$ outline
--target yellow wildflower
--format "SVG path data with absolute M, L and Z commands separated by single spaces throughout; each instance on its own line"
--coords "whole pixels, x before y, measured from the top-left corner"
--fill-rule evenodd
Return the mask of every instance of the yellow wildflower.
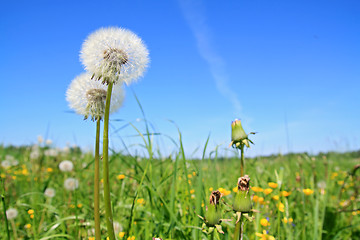
M 263 205 L 264 203 L 265 205 L 264 198 L 263 197 L 259 197 L 258 200 L 259 203 Z
M 95 237 L 88 237 L 88 240 L 95 240 Z
M 284 217 L 282 221 L 286 224 L 287 223 L 291 224 L 293 222 L 293 218 L 288 218 Z
M 137 198 L 137 203 L 140 204 L 145 204 L 145 200 L 143 198 L 139 198 L 138 200 Z
M 80 203 L 78 204 L 77 205 L 78 208 L 82 208 L 83 205 Z
M 192 189 L 190 190 L 190 194 L 192 194 L 196 192 L 194 191 L 196 190 Z
M 31 214 L 30 217 L 32 220 L 34 218 L 34 214 Z
M 238 192 L 238 187 L 234 187 L 232 190 L 234 191 L 232 192 Z
M 193 176 L 196 176 L 196 172 L 194 171 L 192 172 Z
M 31 228 L 31 224 L 27 224 L 23 227 L 25 227 L 25 229 L 27 229 Z
M 210 186 L 209 191 L 211 191 L 212 193 L 213 189 L 212 186 L 211 188 Z
M 291 193 L 292 192 L 285 191 L 281 191 L 281 196 L 288 197 Z
M 283 203 L 279 202 L 277 205 L 278 208 L 280 212 L 284 212 L 284 209 L 285 207 Z
M 74 204 L 70 204 L 70 208 L 75 208 L 75 205 Z
M 29 215 L 34 214 L 34 210 L 32 209 L 30 209 L 27 211 Z
M 130 236 L 126 239 L 129 240 L 135 240 L 135 236 L 131 236 L 130 238 Z
M 5 178 L 7 176 L 3 173 L 1 173 L 0 176 L 1 178 Z
M 20 172 L 22 172 L 22 175 L 28 175 L 29 174 L 27 169 L 24 169 Z
M 188 174 L 188 177 L 189 179 L 192 178 L 192 174 Z
M 308 189 L 303 189 L 303 193 L 308 196 L 309 195 L 313 194 L 314 191 L 310 189 L 306 188 Z
M 264 190 L 264 194 L 268 195 L 269 194 L 273 191 L 271 188 L 268 188 Z
M 254 195 L 252 200 L 255 202 L 258 202 L 259 198 L 257 195 Z
M 337 182 L 339 186 L 340 185 L 343 185 L 345 183 L 343 182 L 345 181 L 341 180 Z
M 53 172 L 53 169 L 49 167 L 47 168 L 47 172 L 50 172 L 48 173 Z
M 263 217 L 260 221 L 260 224 L 265 227 L 270 226 L 270 224 L 268 220 L 264 218 Z
M 125 236 L 125 232 L 119 232 L 119 237 L 122 238 Z
M 273 182 L 269 182 L 268 185 L 269 187 L 273 188 L 277 188 L 278 184 Z
M 16 178 L 16 176 L 12 176 L 12 179 L 15 180 Z
M 260 240 L 274 240 L 276 239 L 272 236 L 267 234 L 266 229 L 265 231 L 264 229 L 262 234 L 260 233 L 256 233 L 255 232 L 256 236 L 260 237 Z
M 337 172 L 333 172 L 331 175 L 331 179 L 335 179 L 338 175 L 338 173 Z
M 224 196 L 226 196 L 230 194 L 232 192 L 223 188 L 219 188 L 218 191 L 220 191 L 220 193 Z
M 125 175 L 123 174 L 119 174 L 117 177 L 118 180 L 121 180 L 125 178 Z
M 279 195 L 274 195 L 272 198 L 273 200 L 278 201 L 279 199 Z
M 263 189 L 259 187 L 258 187 L 254 186 L 256 187 L 251 187 L 251 189 L 255 192 L 263 192 Z

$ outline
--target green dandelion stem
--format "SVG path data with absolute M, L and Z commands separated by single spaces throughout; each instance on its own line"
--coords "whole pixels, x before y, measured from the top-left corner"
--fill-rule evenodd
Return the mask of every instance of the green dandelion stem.
M 242 230 L 242 222 L 241 217 L 240 219 L 236 224 L 234 234 L 234 240 L 241 240 L 242 238 L 243 233 Z
M 5 191 L 5 184 L 2 184 L 2 188 L 3 186 L 2 191 L 1 197 L 3 208 L 3 210 L 5 218 L 5 224 L 7 235 L 8 240 L 10 240 L 10 236 L 9 227 L 8 221 L 6 213 L 6 206 L 4 193 Z
M 97 119 L 96 128 L 96 137 L 95 154 L 95 158 L 94 187 L 94 211 L 95 231 L 95 236 L 96 240 L 101 240 L 100 219 L 100 212 L 99 201 L 100 203 L 99 191 L 100 187 L 99 186 L 100 176 L 99 167 L 100 163 L 99 158 L 100 138 L 100 119 L 101 118 Z
M 243 143 L 242 142 L 240 146 L 241 156 L 241 167 L 240 172 L 241 170 L 241 175 L 240 175 L 241 177 L 244 176 L 245 161 L 244 158 L 244 148 L 245 144 Z
M 103 175 L 104 197 L 105 213 L 107 228 L 108 232 L 107 233 L 110 240 L 115 240 L 115 235 L 113 227 L 113 219 L 111 207 L 110 191 L 109 180 L 109 169 L 108 150 L 109 136 L 108 138 L 109 127 L 109 123 L 110 103 L 113 85 L 113 82 L 110 81 L 108 85 L 106 100 L 104 119 L 103 145 Z

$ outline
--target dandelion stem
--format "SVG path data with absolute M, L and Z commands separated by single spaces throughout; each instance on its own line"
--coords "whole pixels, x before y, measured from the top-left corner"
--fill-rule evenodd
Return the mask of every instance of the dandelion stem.
M 14 238 L 15 240 L 19 239 L 18 238 L 16 230 L 16 226 L 15 223 L 13 219 L 11 219 L 10 222 L 13 230 Z
M 99 157 L 100 137 L 100 119 L 97 119 L 96 130 L 96 135 L 95 156 L 95 160 L 94 181 L 94 211 L 95 231 L 95 236 L 96 240 L 101 240 L 100 220 L 100 216 L 99 201 L 100 200 L 99 195 L 99 183 L 100 179 L 99 174 L 100 176 L 99 169 Z
M 241 175 L 240 175 L 241 177 L 244 176 L 244 170 L 245 166 L 243 165 L 245 165 L 244 154 L 244 148 L 245 144 L 243 143 L 240 144 L 241 160 L 241 165 L 240 172 L 241 170 Z
M 103 145 L 103 174 L 104 198 L 105 212 L 107 228 L 108 232 L 107 233 L 110 240 L 115 240 L 115 236 L 113 226 L 113 219 L 111 207 L 110 191 L 109 180 L 109 169 L 108 150 L 109 136 L 108 138 L 109 125 L 110 103 L 113 85 L 113 81 L 110 81 L 108 85 L 106 100 L 104 119 Z
M 10 240 L 10 234 L 9 230 L 8 221 L 6 213 L 6 209 L 5 196 L 4 194 L 5 190 L 5 184 L 2 184 L 2 192 L 1 197 L 3 208 L 5 219 L 5 225 L 7 233 L 8 240 Z
M 236 224 L 234 234 L 234 240 L 241 240 L 243 235 L 243 229 L 241 217 L 240 219 Z

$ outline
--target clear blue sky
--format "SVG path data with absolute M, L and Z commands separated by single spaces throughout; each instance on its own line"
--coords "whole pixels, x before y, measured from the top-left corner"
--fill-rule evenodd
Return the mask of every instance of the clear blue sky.
M 252 138 L 256 145 L 246 153 L 252 155 L 306 151 L 313 153 L 330 150 L 342 151 L 360 148 L 360 1 L 319 1 L 151 1 L 127 0 L 122 1 L 6 1 L 1 4 L 0 23 L 0 53 L 1 93 L 0 143 L 21 145 L 35 143 L 38 135 L 46 135 L 58 146 L 63 147 L 67 142 L 91 148 L 94 140 L 94 124 L 69 111 L 65 97 L 66 90 L 73 78 L 84 71 L 79 59 L 79 53 L 82 43 L 89 34 L 100 27 L 113 26 L 128 28 L 140 36 L 149 48 L 151 61 L 148 71 L 140 81 L 126 88 L 127 95 L 122 109 L 110 118 L 125 120 L 111 123 L 117 128 L 142 117 L 132 92 L 136 93 L 142 104 L 148 119 L 157 131 L 177 139 L 176 127 L 167 120 L 174 120 L 182 132 L 186 154 L 190 156 L 195 148 L 201 148 L 194 156 L 199 156 L 207 137 L 210 132 L 209 150 L 221 143 L 220 149 L 226 149 L 230 141 L 230 122 L 236 118 L 242 119 L 246 131 L 259 132 Z M 139 138 L 129 137 L 137 133 L 128 126 L 118 133 L 129 146 L 141 142 Z M 175 147 L 165 138 L 155 137 L 162 151 L 167 155 Z M 118 137 L 112 135 L 112 145 L 120 149 L 122 145 Z M 135 122 L 136 126 L 143 130 L 143 122 Z

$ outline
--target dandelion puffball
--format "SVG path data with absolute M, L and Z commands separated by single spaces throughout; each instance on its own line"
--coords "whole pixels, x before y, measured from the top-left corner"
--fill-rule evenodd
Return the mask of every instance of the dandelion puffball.
M 64 185 L 65 189 L 70 190 L 68 191 L 73 191 L 78 188 L 79 184 L 78 180 L 74 178 L 69 178 L 64 181 Z
M 82 49 L 80 54 L 80 58 L 86 69 L 91 73 L 94 80 L 101 80 L 108 83 L 111 81 L 115 83 L 120 82 L 124 82 L 128 84 L 142 76 L 149 62 L 149 53 L 145 45 L 139 37 L 129 30 L 116 27 L 111 27 L 107 28 L 102 28 L 89 35 L 83 44 Z
M 86 119 L 90 116 L 93 121 L 100 119 L 104 116 L 105 110 L 105 103 L 107 91 L 107 86 L 98 81 L 91 80 L 91 75 L 88 73 L 83 73 L 74 79 L 71 83 L 66 93 L 66 98 L 69 104 L 69 107 L 75 110 L 75 112 L 81 115 Z M 110 113 L 114 113 L 121 107 L 124 97 L 124 91 L 121 85 L 115 85 L 112 90 L 110 110 Z
M 65 160 L 61 162 L 60 161 L 59 168 L 62 172 L 71 172 L 73 170 L 73 166 L 74 167 L 72 162 L 68 160 Z
M 10 208 L 6 211 L 6 215 L 9 220 L 16 218 L 18 214 L 18 211 L 14 208 Z
M 55 190 L 52 188 L 46 188 L 44 192 L 44 194 L 46 197 L 53 198 L 55 195 Z

